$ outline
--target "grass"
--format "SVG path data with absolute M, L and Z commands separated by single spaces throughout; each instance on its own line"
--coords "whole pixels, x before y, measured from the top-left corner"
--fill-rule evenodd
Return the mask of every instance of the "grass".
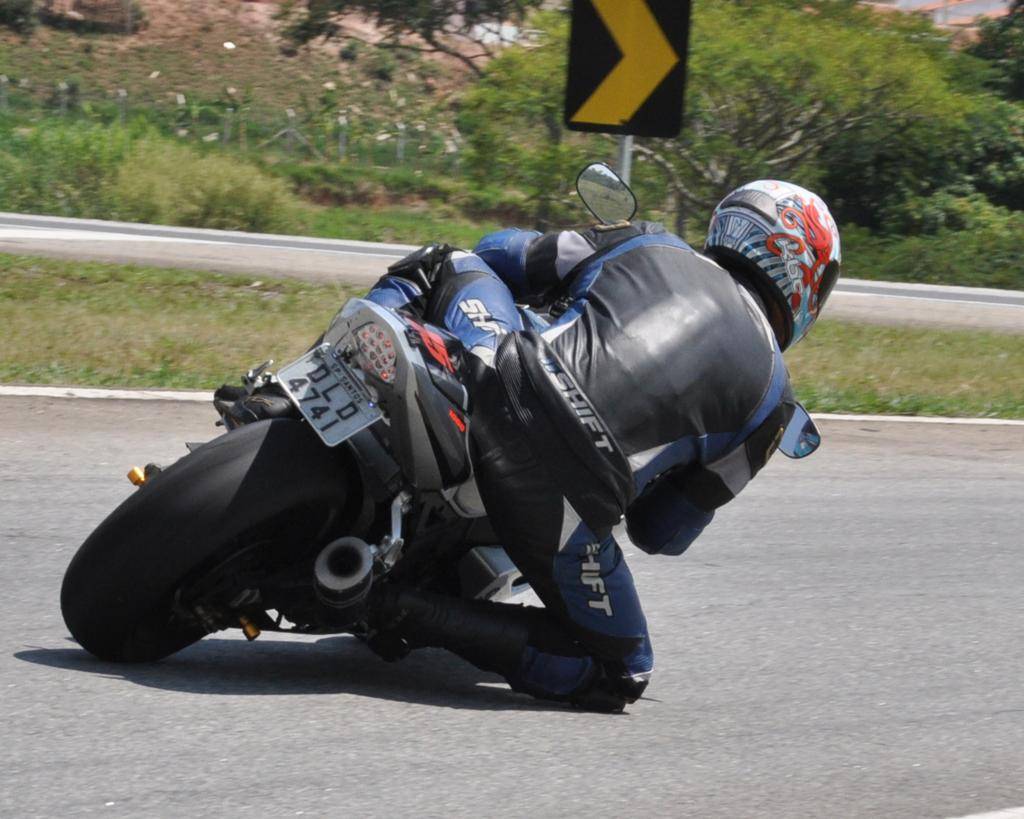
M 185 0 L 175 21 L 157 20 L 139 35 L 128 37 L 118 34 L 81 34 L 41 26 L 27 39 L 0 28 L 0 71 L 17 80 L 25 78 L 38 88 L 55 86 L 60 80 L 72 83 L 88 93 L 126 88 L 130 100 L 163 100 L 177 92 L 213 99 L 223 96 L 228 85 L 250 92 L 266 106 L 280 108 L 298 103 L 296 88 L 318 89 L 324 81 L 338 79 L 337 62 L 327 55 L 308 49 L 287 58 L 261 27 L 249 25 L 237 17 L 238 4 L 223 4 L 231 9 L 219 9 L 204 0 Z M 230 39 L 237 47 L 228 51 L 222 44 Z
M 413 210 L 399 207 L 372 208 L 355 206 L 310 209 L 302 230 L 307 235 L 320 237 L 408 244 L 424 244 L 436 241 L 445 242 L 461 247 L 472 248 L 485 233 L 501 229 L 504 225 L 491 221 L 476 222 L 438 205 Z
M 104 386 L 202 388 L 236 380 L 241 372 L 269 357 L 284 362 L 304 351 L 355 289 L 341 285 L 315 285 L 289 280 L 267 280 L 152 268 L 58 261 L 0 255 L 0 327 L 4 327 L 0 361 L 0 381 L 45 384 L 84 384 Z
M 143 387 L 207 388 L 236 379 L 241 372 L 267 357 L 282 362 L 299 355 L 321 331 L 341 304 L 359 288 L 180 271 L 0 255 L 0 327 L 5 328 L 0 354 L 0 382 Z M 972 332 L 890 328 L 825 321 L 787 356 L 798 394 L 812 410 L 902 414 L 932 414 L 1024 418 L 1024 347 L 1019 336 Z
M 976 416 L 1024 419 L 1024 341 L 1021 336 L 969 331 L 943 331 L 873 326 L 824 320 L 787 357 L 798 397 L 813 411 L 922 415 Z

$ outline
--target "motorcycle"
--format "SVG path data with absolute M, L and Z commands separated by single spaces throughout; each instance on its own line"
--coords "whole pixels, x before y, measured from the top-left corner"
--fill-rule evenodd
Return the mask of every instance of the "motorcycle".
M 283 416 L 240 424 L 220 408 L 228 432 L 191 450 L 169 467 L 136 468 L 128 475 L 138 487 L 83 543 L 66 571 L 61 592 L 61 610 L 70 632 L 83 648 L 105 661 L 145 662 L 162 659 L 216 631 L 239 627 L 250 641 L 267 631 L 307 634 L 355 634 L 387 660 L 400 657 L 410 649 L 394 622 L 419 614 L 454 626 L 487 614 L 478 602 L 499 603 L 513 600 L 529 586 L 495 538 L 473 479 L 471 451 L 472 400 L 461 378 L 464 354 L 457 339 L 405 312 L 391 310 L 364 299 L 352 299 L 341 308 L 317 344 L 301 357 L 273 373 L 269 361 L 244 376 L 244 392 L 252 397 L 271 390 L 288 398 Z M 608 224 L 632 218 L 637 206 L 631 190 L 604 164 L 592 164 L 577 177 L 577 191 L 595 217 Z

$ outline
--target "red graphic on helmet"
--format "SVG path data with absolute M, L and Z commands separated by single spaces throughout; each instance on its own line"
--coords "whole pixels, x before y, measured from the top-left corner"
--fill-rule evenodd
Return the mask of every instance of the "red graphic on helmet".
M 805 289 L 810 291 L 809 309 L 813 315 L 818 309 L 817 297 L 822 274 L 830 259 L 833 249 L 833 235 L 813 200 L 805 204 L 800 197 L 794 197 L 798 207 L 785 207 L 779 216 L 783 226 L 802 233 L 803 237 L 789 233 L 774 233 L 766 239 L 766 246 L 769 251 L 787 261 L 796 259 L 803 274 L 802 282 Z M 793 293 L 790 298 L 793 308 L 798 309 L 802 300 L 802 293 Z M 796 257 L 807 255 L 808 249 L 813 255 L 810 266 Z

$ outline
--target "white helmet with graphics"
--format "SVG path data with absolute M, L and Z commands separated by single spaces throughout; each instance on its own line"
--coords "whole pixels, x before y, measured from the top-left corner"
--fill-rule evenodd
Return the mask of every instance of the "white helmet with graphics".
M 704 252 L 734 274 L 743 275 L 750 281 L 766 305 L 768 316 L 782 349 L 786 349 L 807 334 L 839 277 L 841 258 L 840 236 L 834 220 L 823 200 L 814 193 L 790 183 L 772 180 L 759 180 L 747 184 L 730 193 L 715 209 L 710 224 Z

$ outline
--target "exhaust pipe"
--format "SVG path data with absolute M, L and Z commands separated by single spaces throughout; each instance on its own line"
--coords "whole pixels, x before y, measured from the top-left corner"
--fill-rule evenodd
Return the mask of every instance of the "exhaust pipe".
M 325 623 L 334 626 L 346 626 L 355 622 L 361 617 L 373 578 L 373 558 L 370 546 L 361 539 L 353 537 L 343 537 L 325 546 L 316 559 L 314 569 L 314 586 L 320 614 Z

